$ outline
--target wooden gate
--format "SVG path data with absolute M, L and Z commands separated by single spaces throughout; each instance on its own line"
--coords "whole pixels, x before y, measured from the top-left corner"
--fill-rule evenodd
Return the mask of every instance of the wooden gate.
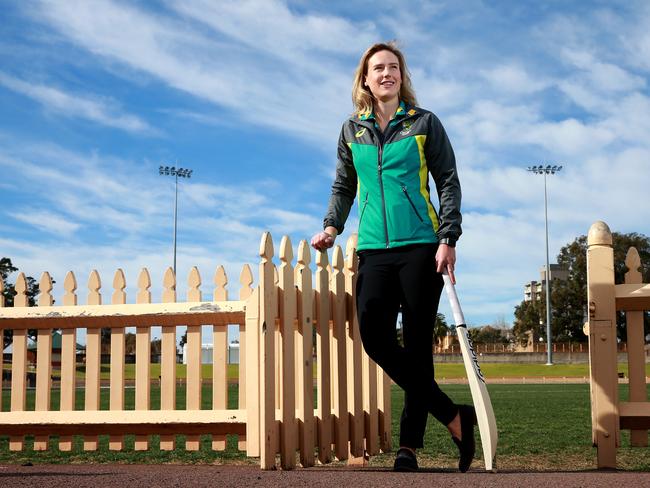
M 18 275 L 14 307 L 5 307 L 0 300 L 0 328 L 13 331 L 11 366 L 3 370 L 10 378 L 8 391 L 0 388 L 0 394 L 10 394 L 10 411 L 0 412 L 0 435 L 10 435 L 10 450 L 23 450 L 26 435 L 35 435 L 34 450 L 48 450 L 52 435 L 59 435 L 58 448 L 71 451 L 73 436 L 83 436 L 83 450 L 98 450 L 98 435 L 109 434 L 109 450 L 124 450 L 124 435 L 135 434 L 135 450 L 149 450 L 152 435 L 159 435 L 161 450 L 175 449 L 178 434 L 186 435 L 185 449 L 199 450 L 201 435 L 211 435 L 212 450 L 226 449 L 226 435 L 239 435 L 239 448 L 251 456 L 259 456 L 262 469 L 274 468 L 277 454 L 284 469 L 294 468 L 297 452 L 302 466 L 314 465 L 316 448 L 321 464 L 337 459 L 359 458 L 391 449 L 390 380 L 363 352 L 356 320 L 354 292 L 357 263 L 354 237 L 348 241 L 344 260 L 342 248 L 335 246 L 331 267 L 326 253 L 317 253 L 315 274 L 311 270 L 311 256 L 306 240 L 299 244 L 296 265 L 292 264 L 294 253 L 288 236 L 281 240 L 278 268 L 274 265 L 272 236 L 265 232 L 260 245 L 259 286 L 252 288 L 253 276 L 248 265 L 241 271 L 239 300 L 228 300 L 227 277 L 220 266 L 214 276 L 215 288 L 209 301 L 204 300 L 198 268 L 190 270 L 186 302 L 177 303 L 176 278 L 170 268 L 164 275 L 161 303 L 152 303 L 150 273 L 145 269 L 140 273 L 135 303 L 126 303 L 126 280 L 121 269 L 115 273 L 110 304 L 104 305 L 99 274 L 95 271 L 89 276 L 87 304 L 78 306 L 75 275 L 66 275 L 62 306 L 53 305 L 52 280 L 47 272 L 41 277 L 38 307 L 28 307 L 26 277 Z M 239 327 L 240 363 L 238 378 L 227 378 L 227 326 Z M 132 378 L 126 379 L 125 340 L 127 327 L 135 327 L 135 361 Z M 161 327 L 160 377 L 152 377 L 151 344 L 153 327 Z M 213 353 L 210 378 L 201 362 L 204 325 L 211 326 Z M 187 364 L 185 372 L 177 363 L 177 329 L 187 325 Z M 28 330 L 37 330 L 36 364 L 28 372 Z M 77 329 L 86 329 L 85 368 L 78 363 Z M 102 365 L 102 329 L 110 329 L 110 361 Z M 53 361 L 52 337 L 54 332 L 61 334 L 60 361 Z M 239 389 L 236 408 L 228 408 L 229 383 Z M 35 373 L 34 403 L 28 408 L 28 378 Z M 135 400 L 127 409 L 126 391 L 133 387 Z M 102 391 L 108 390 L 108 401 L 102 402 Z M 83 393 L 82 406 L 74 399 Z

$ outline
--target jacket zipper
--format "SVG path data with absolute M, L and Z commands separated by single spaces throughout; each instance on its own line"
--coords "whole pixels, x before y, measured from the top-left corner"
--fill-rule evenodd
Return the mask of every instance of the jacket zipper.
M 406 186 L 402 185 L 401 188 L 411 206 L 421 223 L 423 223 L 424 222 L 418 211 L 415 206 L 414 203 L 408 194 Z
M 368 201 L 368 199 L 369 193 L 366 193 L 366 194 L 363 205 L 361 211 L 359 219 L 359 225 L 360 227 L 363 217 Z
M 384 138 L 383 134 L 379 134 L 378 161 L 378 176 L 381 193 L 382 205 L 383 217 L 384 229 L 386 248 L 390 248 L 389 242 L 386 210 L 384 189 L 382 177 L 382 159 L 384 142 Z M 388 130 L 388 127 L 385 129 Z

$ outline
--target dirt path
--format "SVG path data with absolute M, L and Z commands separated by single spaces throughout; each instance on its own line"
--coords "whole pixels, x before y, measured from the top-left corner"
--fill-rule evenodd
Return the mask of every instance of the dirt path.
M 418 488 L 442 486 L 446 488 L 466 488 L 470 486 L 478 486 L 487 488 L 532 487 L 590 488 L 595 487 L 632 486 L 636 488 L 650 487 L 650 473 L 589 471 L 548 473 L 522 472 L 502 472 L 495 474 L 478 471 L 462 474 L 457 472 L 433 471 L 414 473 L 394 473 L 386 469 L 366 468 L 357 469 L 322 467 L 289 471 L 264 471 L 251 466 L 125 465 L 44 465 L 30 466 L 0 465 L 0 486 L 40 488 L 59 487 L 107 487 L 116 488 L 136 486 L 140 488 L 157 487 L 208 487 L 231 488 L 249 487 L 362 488 L 378 488 L 399 487 Z

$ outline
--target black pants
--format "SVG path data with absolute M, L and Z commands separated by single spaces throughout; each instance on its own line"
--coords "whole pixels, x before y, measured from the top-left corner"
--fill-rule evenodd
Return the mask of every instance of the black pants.
M 405 402 L 400 425 L 400 445 L 415 448 L 422 448 L 428 413 L 447 426 L 457 414 L 458 408 L 439 387 L 435 380 L 432 354 L 434 325 L 443 284 L 442 276 L 435 271 L 435 256 L 437 245 L 413 245 L 383 250 L 359 251 L 359 272 L 357 284 L 357 310 L 362 341 L 367 354 L 405 391 Z M 402 307 L 403 347 L 398 344 L 396 326 L 400 303 Z

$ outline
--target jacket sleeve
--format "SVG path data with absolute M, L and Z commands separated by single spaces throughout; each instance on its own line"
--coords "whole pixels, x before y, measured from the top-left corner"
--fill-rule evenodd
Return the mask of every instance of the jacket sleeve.
M 324 228 L 332 226 L 337 229 L 338 234 L 342 233 L 352 205 L 354 200 L 357 188 L 357 174 L 353 164 L 351 151 L 344 138 L 344 129 L 342 129 L 338 143 L 338 154 L 335 181 L 332 186 L 331 194 L 327 211 L 324 220 Z
M 431 113 L 429 125 L 429 133 L 425 145 L 425 153 L 428 169 L 434 180 L 440 204 L 438 238 L 447 240 L 450 245 L 455 245 L 462 232 L 461 225 L 462 219 L 460 210 L 461 206 L 461 190 L 457 172 L 455 157 L 453 150 L 442 123 L 435 115 Z

